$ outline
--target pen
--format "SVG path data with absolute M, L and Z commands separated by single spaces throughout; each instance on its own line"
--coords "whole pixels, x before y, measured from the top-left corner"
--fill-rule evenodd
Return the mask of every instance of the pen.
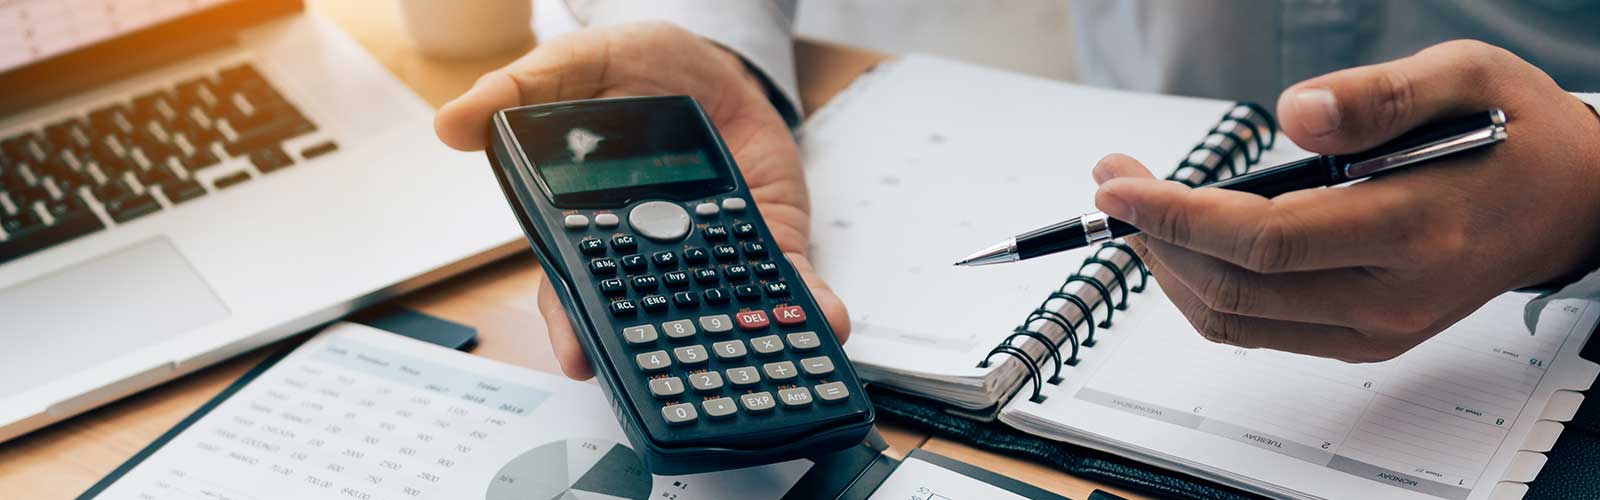
M 1344 155 L 1320 155 L 1238 176 L 1202 186 L 1247 192 L 1269 197 L 1303 189 L 1332 186 L 1505 141 L 1507 137 L 1506 118 L 1501 109 L 1425 124 L 1371 150 Z M 977 266 L 1012 262 L 1079 248 L 1140 232 L 1134 226 L 1097 211 L 1022 234 L 974 253 L 957 262 L 956 266 Z

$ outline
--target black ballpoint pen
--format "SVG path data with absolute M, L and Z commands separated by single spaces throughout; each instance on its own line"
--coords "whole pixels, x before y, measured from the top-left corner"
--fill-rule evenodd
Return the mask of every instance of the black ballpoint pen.
M 1344 155 L 1321 155 L 1245 174 L 1202 186 L 1247 192 L 1269 197 L 1304 189 L 1332 186 L 1505 141 L 1507 137 L 1506 117 L 1500 108 L 1424 125 L 1370 150 Z M 1097 243 L 1138 233 L 1140 229 L 1099 212 L 1094 212 L 1028 232 L 981 250 L 957 262 L 956 266 L 977 266 L 1012 262 L 1088 246 Z

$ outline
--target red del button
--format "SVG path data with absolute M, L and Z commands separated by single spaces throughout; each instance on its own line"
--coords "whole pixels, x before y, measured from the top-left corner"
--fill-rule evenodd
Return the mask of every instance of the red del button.
M 773 316 L 778 324 L 788 326 L 803 324 L 806 320 L 806 314 L 801 306 L 785 306 L 773 309 Z
M 758 330 L 768 327 L 770 323 L 767 314 L 763 311 L 758 310 L 756 311 L 749 311 L 741 312 L 736 315 L 737 321 L 742 330 Z

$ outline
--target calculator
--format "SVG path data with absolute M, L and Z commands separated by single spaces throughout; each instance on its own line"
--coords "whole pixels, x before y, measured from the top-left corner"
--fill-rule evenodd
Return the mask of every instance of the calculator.
M 804 282 L 775 243 L 743 178 L 715 128 L 696 101 L 686 95 L 575 101 L 505 109 L 493 115 L 488 155 L 504 191 L 575 328 L 579 340 L 634 449 L 653 473 L 671 475 L 746 467 L 811 456 L 859 444 L 870 430 L 875 414 L 838 341 Z

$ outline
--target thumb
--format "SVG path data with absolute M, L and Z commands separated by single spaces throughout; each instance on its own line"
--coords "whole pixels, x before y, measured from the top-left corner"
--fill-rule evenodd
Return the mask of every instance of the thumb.
M 1327 154 L 1347 154 L 1371 148 L 1429 121 L 1493 108 L 1496 92 L 1491 75 L 1505 71 L 1510 65 L 1527 64 L 1505 50 L 1475 41 L 1452 41 L 1430 47 L 1408 57 L 1384 63 L 1347 69 L 1307 80 L 1288 88 L 1278 100 L 1278 112 L 1283 131 L 1298 145 L 1312 151 Z
M 440 140 L 450 147 L 464 151 L 475 151 L 484 149 L 490 118 L 496 111 L 521 104 L 520 90 L 514 78 L 506 71 L 495 71 L 483 76 L 467 92 L 442 106 L 436 114 L 434 122 L 435 131 Z

